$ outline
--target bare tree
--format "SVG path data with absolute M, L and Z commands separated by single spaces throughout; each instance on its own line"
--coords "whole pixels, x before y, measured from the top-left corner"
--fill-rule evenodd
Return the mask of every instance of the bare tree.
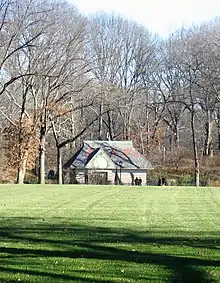
M 22 2 L 22 6 L 20 1 L 4 1 L 4 14 L 2 26 L 2 34 L 4 45 L 1 46 L 2 50 L 1 65 L 0 63 L 2 78 L 2 89 L 0 93 L 6 97 L 14 106 L 16 110 L 12 121 L 6 107 L 6 111 L 2 112 L 4 116 L 8 118 L 8 121 L 14 122 L 19 129 L 19 140 L 18 138 L 19 148 L 18 177 L 18 183 L 23 183 L 28 155 L 28 153 L 36 127 L 36 119 L 32 119 L 36 113 L 32 117 L 32 109 L 30 112 L 30 99 L 28 96 L 33 78 L 36 74 L 36 70 L 31 69 L 30 57 L 29 56 L 36 47 L 35 44 L 40 37 L 44 36 L 45 30 L 45 26 L 41 21 L 41 25 L 39 24 L 41 19 L 47 15 L 48 7 L 39 5 L 38 1 L 27 0 Z M 26 132 L 27 120 L 29 120 L 29 129 L 28 133 Z M 23 142 L 25 138 L 25 147 Z
M 52 117 L 56 117 L 59 113 L 64 111 L 63 105 L 70 100 L 73 95 L 79 93 L 90 80 L 90 78 L 85 76 L 89 69 L 83 51 L 85 43 L 84 39 L 86 21 L 76 10 L 73 6 L 63 2 L 54 2 L 28 1 L 28 6 L 26 11 L 23 5 L 21 11 L 25 10 L 27 19 L 27 23 L 24 29 L 20 31 L 19 37 L 22 42 L 32 42 L 31 46 L 26 44 L 24 48 L 20 48 L 9 57 L 4 65 L 7 70 L 7 74 L 13 74 L 19 81 L 19 91 L 15 93 L 13 87 L 7 94 L 19 110 L 20 114 L 19 123 L 21 131 L 19 135 L 21 144 L 22 144 L 22 135 L 23 121 L 28 119 L 32 129 L 32 135 L 29 133 L 29 145 L 31 145 L 32 136 L 36 136 L 38 129 L 40 133 L 39 142 L 40 176 L 40 183 L 45 183 L 45 150 L 46 134 Z M 27 145 L 24 154 L 24 158 L 21 154 L 21 159 L 18 176 L 19 183 L 23 182 L 26 161 L 29 147 Z M 22 15 L 18 15 L 18 19 L 22 18 Z
M 182 103 L 190 113 L 190 122 L 191 128 L 194 157 L 195 181 L 196 186 L 200 186 L 200 166 L 199 162 L 198 149 L 196 125 L 196 115 L 198 108 L 198 101 L 196 96 L 195 89 L 197 83 L 197 79 L 199 72 L 200 63 L 198 59 L 199 50 L 198 49 L 193 52 L 195 50 L 190 48 L 193 47 L 189 44 L 190 40 L 190 31 L 185 32 L 183 30 L 178 43 L 179 47 L 179 51 L 178 58 L 176 61 L 176 66 L 177 70 L 181 73 L 182 96 L 179 97 L 178 103 Z
M 127 21 L 118 16 L 114 15 L 98 14 L 90 22 L 90 40 L 89 49 L 92 54 L 94 59 L 91 65 L 94 76 L 100 85 L 101 92 L 99 99 L 99 111 L 102 111 L 104 107 L 108 109 L 106 117 L 100 117 L 99 128 L 99 138 L 103 139 L 101 127 L 106 126 L 106 130 L 105 137 L 112 139 L 117 136 L 120 132 L 113 128 L 113 122 L 117 116 L 121 131 L 121 137 L 129 140 L 131 131 L 132 117 L 135 115 L 136 103 L 139 94 L 143 87 L 141 80 L 142 68 L 144 64 L 149 64 L 149 60 L 153 57 L 153 47 L 151 35 L 147 30 L 132 22 Z
M 89 81 L 91 79 L 83 77 L 88 71 L 88 67 L 83 52 L 85 42 L 84 39 L 85 19 L 80 15 L 78 13 L 73 6 L 63 3 L 51 3 L 52 7 L 48 21 L 48 29 L 47 33 L 38 43 L 38 48 L 34 54 L 35 62 L 35 67 L 37 70 L 37 74 L 31 87 L 31 92 L 40 115 L 39 125 L 40 133 L 39 160 L 40 168 L 39 177 L 39 181 L 41 184 L 45 183 L 45 152 L 46 134 L 52 117 L 57 115 L 66 101 L 70 100 L 71 96 L 80 92 Z
M 78 139 L 99 119 L 99 116 L 96 116 L 95 118 L 90 121 L 77 133 L 73 135 L 71 132 L 71 136 L 69 138 L 65 138 L 65 136 L 62 136 L 62 130 L 60 129 L 56 129 L 56 125 L 59 127 L 60 125 L 61 124 L 57 121 L 55 126 L 55 124 L 54 121 L 51 121 L 52 128 L 55 141 L 56 145 L 57 153 L 57 172 L 58 182 L 59 184 L 63 184 L 63 158 L 62 149 L 66 146 L 74 142 Z M 88 105 L 84 106 L 86 107 L 90 106 Z M 76 110 L 75 108 L 73 111 L 73 113 L 75 109 Z M 66 127 L 66 122 L 65 125 Z
M 21 74 L 10 72 L 8 72 L 8 66 L 10 65 L 10 61 L 13 56 L 19 53 L 23 50 L 33 47 L 33 42 L 42 34 L 42 30 L 35 32 L 32 36 L 26 37 L 23 36 L 24 32 L 28 27 L 33 26 L 37 27 L 37 21 L 33 17 L 39 13 L 43 13 L 43 10 L 33 11 L 34 2 L 33 0 L 27 0 L 21 1 L 17 0 L 13 1 L 9 0 L 1 0 L 0 3 L 0 64 L 0 68 L 1 82 L 0 95 L 3 94 L 8 87 L 10 85 L 24 76 L 31 75 L 29 74 Z

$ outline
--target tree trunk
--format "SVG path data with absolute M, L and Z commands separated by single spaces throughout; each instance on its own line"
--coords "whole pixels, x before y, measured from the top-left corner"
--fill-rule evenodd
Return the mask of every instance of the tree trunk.
M 145 155 L 145 151 L 144 142 L 143 133 L 140 129 L 140 136 L 141 148 L 141 152 L 144 156 Z
M 99 116 L 100 114 L 99 121 L 99 140 L 102 140 L 103 128 L 103 119 L 102 114 L 103 108 L 103 104 L 102 99 L 99 107 Z
M 179 148 L 180 140 L 179 125 L 177 124 L 175 125 L 174 134 L 174 140 L 175 146 L 178 150 Z
M 39 166 L 40 164 L 39 173 L 39 183 L 41 184 L 45 184 L 45 136 L 46 134 L 45 127 L 42 126 L 41 129 L 40 143 L 39 152 Z
M 17 179 L 17 183 L 20 184 L 24 184 L 24 180 L 26 171 L 26 161 L 27 160 L 23 159 L 19 167 L 18 168 Z
M 150 136 L 149 138 L 150 133 L 148 132 L 150 132 L 149 117 L 149 113 L 148 100 L 148 96 L 147 94 L 147 98 L 146 111 L 146 130 L 147 134 L 146 139 L 146 156 L 148 157 L 150 151 L 149 148 L 149 144 Z
M 58 182 L 59 184 L 63 184 L 63 180 L 62 169 L 62 148 L 58 147 L 57 148 L 57 166 Z
M 71 115 L 71 122 L 72 120 L 71 125 L 71 134 L 73 138 L 75 135 L 75 118 L 73 112 Z M 73 151 L 74 151 L 76 147 L 76 143 L 74 140 L 71 144 L 70 142 L 70 148 L 69 146 L 70 153 L 71 155 Z
M 124 138 L 126 141 L 129 140 L 129 135 L 127 126 L 125 126 L 124 131 Z
M 27 150 L 24 154 L 24 155 L 20 161 L 19 164 L 17 175 L 17 183 L 20 184 L 24 184 L 24 180 L 26 172 L 26 167 L 28 155 L 28 151 Z
M 112 120 L 110 110 L 107 111 L 108 126 L 108 139 L 112 141 L 114 140 L 113 135 L 114 137 L 113 133 Z
M 24 184 L 24 174 L 22 168 L 23 167 L 18 167 L 17 180 L 17 184 Z
M 17 176 L 17 183 L 19 184 L 23 184 L 26 172 L 26 168 L 29 151 L 29 149 L 31 142 L 31 137 L 28 141 L 26 145 L 24 144 L 22 132 L 22 128 L 20 125 L 19 140 L 19 162 Z
M 195 184 L 197 187 L 200 186 L 200 169 L 199 164 L 198 151 L 196 138 L 195 129 L 195 118 L 194 107 L 191 111 L 191 126 L 193 142 L 194 159 L 194 163 L 195 177 Z
M 218 138 L 218 149 L 220 152 L 220 107 L 218 107 L 217 112 L 217 124 Z
M 218 130 L 218 149 L 220 152 L 220 127 Z
M 213 121 L 211 121 L 210 112 L 209 110 L 207 114 L 207 119 L 205 127 L 206 131 L 206 135 L 205 139 L 204 150 L 203 155 L 206 156 L 211 156 L 212 154 L 212 135 Z

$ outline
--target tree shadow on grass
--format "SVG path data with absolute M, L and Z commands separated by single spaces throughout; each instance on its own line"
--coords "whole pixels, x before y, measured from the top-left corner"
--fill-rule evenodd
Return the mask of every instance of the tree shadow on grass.
M 196 269 L 199 267 L 208 267 L 206 266 L 219 267 L 220 265 L 220 261 L 210 260 L 205 260 L 193 258 L 189 258 L 179 257 L 169 255 L 165 255 L 157 253 L 137 252 L 129 251 L 117 248 L 107 247 L 103 247 L 95 245 L 93 246 L 89 244 L 88 245 L 82 244 L 81 248 L 86 248 L 89 250 L 77 251 L 66 251 L 52 250 L 54 251 L 46 250 L 29 249 L 19 248 L 0 248 L 0 253 L 5 253 L 19 257 L 21 255 L 33 257 L 39 256 L 40 257 L 51 257 L 62 258 L 67 257 L 72 259 L 76 258 L 97 259 L 101 260 L 122 261 L 132 262 L 142 264 L 146 263 L 165 266 L 170 269 L 174 271 L 174 278 L 168 282 L 189 282 L 193 280 L 192 282 L 207 282 L 209 281 L 206 275 L 203 271 Z M 50 276 L 70 280 L 74 278 L 73 276 L 55 274 L 51 274 Z M 28 270 L 28 274 L 42 276 L 46 276 L 49 274 L 45 272 L 34 271 Z M 8 269 L 1 268 L 1 271 L 5 271 Z M 11 268 L 7 271 L 12 271 L 15 270 Z M 99 282 L 96 278 L 95 282 Z
M 25 257 L 34 258 L 58 258 L 81 259 L 91 259 L 104 261 L 123 262 L 133 263 L 142 265 L 147 264 L 164 267 L 172 271 L 173 274 L 167 282 L 218 282 L 210 278 L 204 270 L 209 267 L 217 269 L 220 265 L 220 260 L 206 259 L 199 256 L 190 257 L 186 255 L 177 255 L 178 248 L 205 248 L 211 251 L 217 249 L 220 244 L 219 234 L 212 233 L 208 239 L 206 232 L 186 234 L 181 231 L 181 235 L 174 233 L 167 235 L 167 231 L 147 231 L 139 232 L 126 229 L 72 225 L 50 225 L 49 223 L 31 224 L 31 219 L 23 219 L 19 226 L 19 219 L 8 219 L 0 221 L 1 226 L 0 237 L 0 254 L 4 256 L 3 260 L 6 262 L 13 259 Z M 18 272 L 47 278 L 48 277 L 62 280 L 80 282 L 117 282 L 113 280 L 98 279 L 94 270 L 93 278 L 78 277 L 73 275 L 54 273 L 47 271 L 39 271 L 30 269 L 22 270 L 16 268 L 16 261 L 13 268 L 10 262 L 10 267 L 0 266 L 0 272 L 13 273 Z M 168 254 L 158 250 L 165 245 L 175 247 L 176 251 Z M 149 244 L 155 245 L 159 248 L 154 252 L 146 251 Z M 14 247 L 14 243 L 29 243 L 28 248 Z M 139 243 L 142 247 L 141 251 L 129 249 Z M 35 248 L 40 243 L 44 248 Z M 7 242 L 7 246 L 3 246 L 4 242 Z M 30 227 L 27 226 L 29 221 Z M 9 243 L 13 244 L 12 248 Z
M 83 279 L 83 282 L 93 282 L 95 281 L 88 278 L 83 277 L 75 276 L 59 273 L 46 272 L 37 270 L 38 271 L 28 269 L 24 270 L 19 269 L 10 267 L 0 267 L 1 272 L 5 272 L 14 274 L 15 273 L 19 272 L 21 274 L 31 275 L 43 277 L 49 277 L 53 279 L 59 280 L 74 281 L 82 281 Z M 98 280 L 96 279 L 95 283 L 112 283 L 115 281 L 107 280 Z M 25 281 L 19 280 L 19 282 L 27 282 L 29 281 Z M 17 282 L 18 282 L 18 280 L 14 281 Z M 8 281 L 11 282 L 13 281 Z

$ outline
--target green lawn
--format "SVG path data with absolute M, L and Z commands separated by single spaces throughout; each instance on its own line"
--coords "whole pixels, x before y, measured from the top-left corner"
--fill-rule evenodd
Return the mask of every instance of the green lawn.
M 0 190 L 0 282 L 114 282 L 220 282 L 220 188 L 164 187 L 140 187 L 86 186 L 26 185 L 22 187 L 15 185 L 1 185 Z

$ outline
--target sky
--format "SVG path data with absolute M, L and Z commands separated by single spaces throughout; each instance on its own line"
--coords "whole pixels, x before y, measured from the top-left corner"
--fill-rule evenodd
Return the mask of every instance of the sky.
M 80 12 L 87 15 L 101 11 L 118 13 L 127 19 L 131 19 L 147 27 L 151 31 L 165 37 L 184 25 L 186 27 L 192 24 L 198 24 L 212 19 L 216 17 L 220 17 L 220 0 L 67 0 L 72 3 L 78 8 Z

